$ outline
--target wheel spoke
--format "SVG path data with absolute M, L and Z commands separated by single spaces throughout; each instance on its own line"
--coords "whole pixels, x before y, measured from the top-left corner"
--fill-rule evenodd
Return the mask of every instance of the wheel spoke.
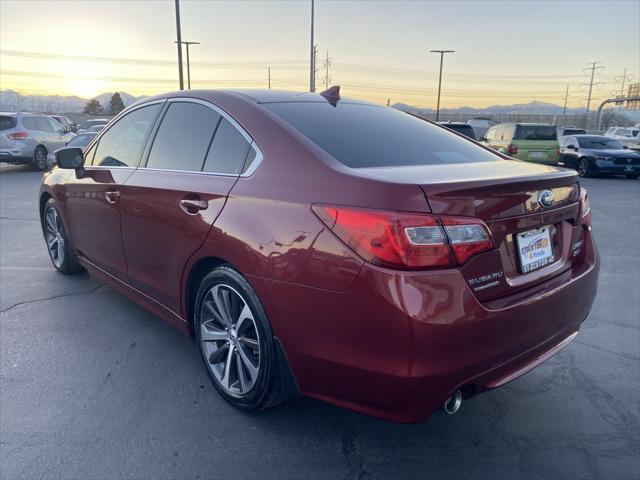
M 224 361 L 225 357 L 230 349 L 230 348 L 226 343 L 224 345 L 217 349 L 210 355 L 208 360 L 211 365 L 214 365 Z
M 50 250 L 53 249 L 58 240 L 57 241 L 57 237 L 53 236 L 49 236 L 51 237 L 47 238 L 47 243 Z
M 225 320 L 221 314 L 217 311 L 213 303 L 210 301 L 205 300 L 204 305 L 207 311 L 219 325 L 224 328 L 229 328 L 230 326 L 229 322 Z
M 229 390 L 230 386 L 230 375 L 233 357 L 233 349 L 228 347 L 228 351 L 224 367 L 224 371 L 220 381 L 222 385 L 225 389 Z
M 252 383 L 254 382 L 258 374 L 258 368 L 254 365 L 245 352 L 243 347 L 240 344 L 237 350 L 241 359 L 249 374 Z
M 240 313 L 240 314 L 236 322 L 236 324 L 235 328 L 237 332 L 240 332 L 243 323 L 246 319 L 253 320 L 253 316 L 249 307 L 246 303 L 244 306 Z
M 236 353 L 236 363 L 237 375 L 239 380 L 240 388 L 241 392 L 246 392 L 249 386 L 249 382 L 245 374 L 243 364 L 237 351 Z
M 59 264 L 62 264 L 64 260 L 64 251 L 63 246 L 61 241 L 58 241 L 57 244 L 57 260 Z
M 217 341 L 228 340 L 229 336 L 228 332 L 217 328 L 213 325 L 213 321 L 209 321 L 202 324 L 201 329 L 201 339 L 206 342 L 211 341 Z
M 242 336 L 243 337 L 239 337 L 240 342 L 245 345 L 249 348 L 255 351 L 258 351 L 259 345 L 258 339 L 254 339 Z
M 229 292 L 225 289 L 221 288 L 221 286 L 217 284 L 212 291 L 213 300 L 218 311 L 220 316 L 227 328 L 232 328 L 232 319 L 229 308 Z

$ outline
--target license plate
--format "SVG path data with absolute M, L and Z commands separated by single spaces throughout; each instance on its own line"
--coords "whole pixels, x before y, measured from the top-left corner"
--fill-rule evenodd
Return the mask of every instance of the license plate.
M 523 273 L 527 273 L 545 266 L 554 261 L 549 225 L 541 228 L 527 231 L 516 234 L 516 238 L 521 268 Z
M 546 158 L 546 156 L 545 152 L 537 151 L 533 151 L 528 153 L 529 158 L 538 159 L 542 158 Z

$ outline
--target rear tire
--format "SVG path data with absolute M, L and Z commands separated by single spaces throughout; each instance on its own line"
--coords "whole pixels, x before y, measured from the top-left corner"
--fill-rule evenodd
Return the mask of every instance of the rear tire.
M 583 178 L 587 178 L 591 176 L 587 159 L 583 158 L 581 158 L 578 162 L 577 169 L 579 176 Z
M 81 272 L 85 269 L 80 265 L 71 240 L 62 220 L 56 201 L 51 197 L 46 203 L 43 211 L 42 222 L 43 231 L 49 255 L 54 267 L 59 272 L 65 274 L 73 274 Z
M 223 265 L 216 268 L 203 278 L 199 286 L 196 298 L 194 313 L 194 326 L 197 340 L 205 368 L 215 388 L 224 399 L 236 408 L 247 411 L 251 411 L 269 408 L 279 402 L 282 379 L 279 366 L 276 342 L 265 312 L 254 290 L 243 276 L 231 267 Z
M 47 168 L 47 152 L 45 148 L 39 145 L 34 151 L 33 164 L 34 168 L 40 171 L 45 171 Z

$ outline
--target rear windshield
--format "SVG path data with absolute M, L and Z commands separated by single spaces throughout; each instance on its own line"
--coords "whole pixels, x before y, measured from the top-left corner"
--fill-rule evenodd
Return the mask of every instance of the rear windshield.
M 17 120 L 15 117 L 7 116 L 0 116 L 0 131 L 15 128 L 17 124 Z
M 443 126 L 473 139 L 476 139 L 475 133 L 471 125 L 463 124 L 464 125 L 458 124 L 447 124 L 443 124 Z
M 623 145 L 617 141 L 612 139 L 608 139 L 605 137 L 583 137 L 578 139 L 578 143 L 581 148 L 598 150 L 601 149 L 623 149 Z
M 555 126 L 539 125 L 517 125 L 514 139 L 519 140 L 557 140 L 557 131 Z
M 499 160 L 499 157 L 450 131 L 400 111 L 390 108 L 358 104 L 338 103 L 335 107 L 328 103 L 303 102 L 264 103 L 262 105 L 294 127 L 324 150 L 346 166 L 356 168 L 464 163 Z

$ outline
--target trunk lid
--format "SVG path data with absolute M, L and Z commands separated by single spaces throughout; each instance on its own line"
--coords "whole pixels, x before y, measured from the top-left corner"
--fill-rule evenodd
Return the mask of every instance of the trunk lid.
M 528 288 L 568 269 L 577 258 L 572 247 L 579 240 L 580 228 L 576 227 L 578 219 L 579 184 L 577 174 L 572 170 L 512 160 L 499 160 L 487 162 L 409 167 L 388 167 L 369 169 L 371 173 L 394 182 L 408 182 L 417 183 L 425 193 L 431 212 L 435 214 L 476 217 L 484 221 L 492 234 L 495 249 L 475 256 L 459 268 L 477 298 L 482 301 L 492 300 Z M 520 251 L 525 238 L 518 239 L 518 234 L 545 228 L 554 258 L 547 264 L 528 271 Z M 552 203 L 538 200 L 545 191 L 551 192 L 554 198 Z M 550 194 L 545 193 L 546 201 Z

